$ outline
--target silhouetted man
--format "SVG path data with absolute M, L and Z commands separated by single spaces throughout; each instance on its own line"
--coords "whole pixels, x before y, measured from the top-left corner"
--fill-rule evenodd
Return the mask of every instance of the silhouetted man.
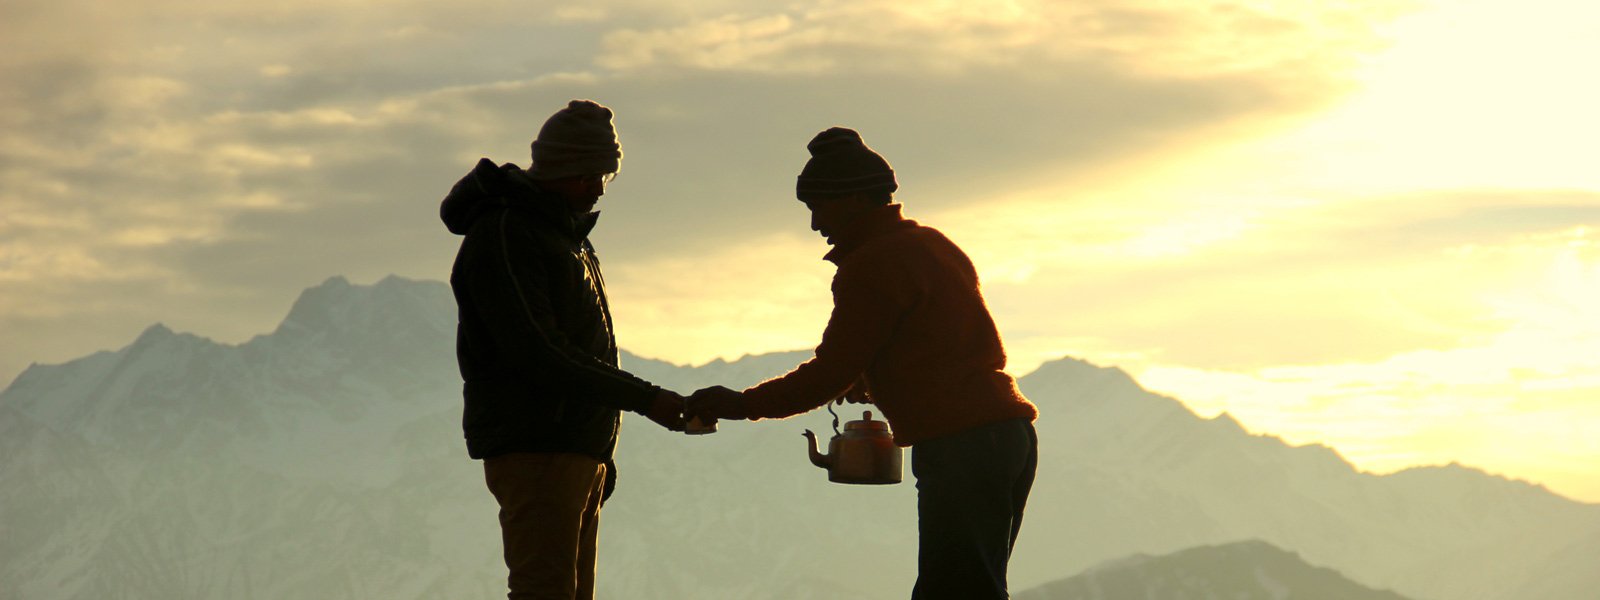
M 441 217 L 451 232 L 464 236 L 450 278 L 459 311 L 457 354 L 464 385 L 464 430 L 469 457 L 482 459 L 488 488 L 499 503 L 505 560 L 509 570 L 509 598 L 588 599 L 593 597 L 599 511 L 616 484 L 614 453 L 622 409 L 639 413 L 670 429 L 681 430 L 683 397 L 621 371 L 599 262 L 587 237 L 599 215 L 591 211 L 620 165 L 621 154 L 609 109 L 588 100 L 575 100 L 547 120 L 532 144 L 532 165 L 526 170 L 483 159 L 454 186 L 441 205 Z
M 834 309 L 814 357 L 787 374 L 737 393 L 719 386 L 698 391 L 689 401 L 689 413 L 705 417 L 758 419 L 789 417 L 846 395 L 869 397 L 892 425 L 897 445 L 912 447 L 912 470 L 917 479 L 919 520 L 919 575 L 911 596 L 916 599 L 976 600 L 1008 597 L 1006 573 L 1036 469 L 1037 439 L 1032 423 L 1038 413 L 1004 370 L 1006 359 L 1000 338 L 980 293 L 976 272 L 968 257 L 940 232 L 904 218 L 891 196 L 898 187 L 892 168 L 851 129 L 834 128 L 821 132 L 807 146 L 811 156 L 797 179 L 797 196 L 811 212 L 811 226 L 834 247 L 824 258 L 838 265 L 833 283 Z

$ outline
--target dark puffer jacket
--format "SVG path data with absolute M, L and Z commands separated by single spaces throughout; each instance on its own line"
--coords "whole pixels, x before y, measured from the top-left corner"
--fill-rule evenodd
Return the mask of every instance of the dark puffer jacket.
M 464 431 L 470 457 L 485 458 L 511 452 L 570 452 L 588 455 L 611 464 L 622 410 L 645 413 L 659 388 L 617 368 L 617 350 L 598 260 L 587 237 L 599 213 L 574 218 L 561 199 L 543 190 L 518 167 L 483 160 L 448 193 L 441 206 L 441 218 L 452 233 L 465 236 L 452 269 L 451 283 L 459 310 L 457 356 L 464 383 Z

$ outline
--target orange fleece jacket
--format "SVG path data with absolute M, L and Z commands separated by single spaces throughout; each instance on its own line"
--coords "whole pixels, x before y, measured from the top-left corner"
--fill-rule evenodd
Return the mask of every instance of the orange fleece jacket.
M 902 217 L 900 204 L 890 204 L 859 217 L 842 235 L 835 235 L 836 247 L 824 257 L 838 266 L 833 282 L 834 309 L 814 357 L 788 373 L 744 390 L 746 419 L 781 418 L 803 413 L 838 398 L 861 379 L 875 404 L 893 429 L 897 445 L 907 446 L 1001 420 L 1037 417 L 1037 408 L 1022 395 L 1012 377 L 1003 371 L 1007 360 L 998 333 L 981 295 L 976 272 L 968 257 L 940 232 Z

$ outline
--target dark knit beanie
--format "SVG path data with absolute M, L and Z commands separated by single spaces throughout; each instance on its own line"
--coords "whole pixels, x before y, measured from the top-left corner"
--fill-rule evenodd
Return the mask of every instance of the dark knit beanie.
M 532 164 L 528 172 L 534 179 L 547 180 L 572 176 L 614 173 L 619 170 L 622 155 L 612 120 L 613 114 L 609 108 L 589 100 L 571 100 L 567 107 L 557 112 L 546 121 L 531 146 Z
M 802 201 L 839 196 L 858 192 L 871 193 L 893 193 L 898 187 L 892 169 L 887 161 L 867 146 L 856 131 L 840 127 L 833 127 L 818 134 L 806 146 L 811 156 L 797 179 L 796 195 Z

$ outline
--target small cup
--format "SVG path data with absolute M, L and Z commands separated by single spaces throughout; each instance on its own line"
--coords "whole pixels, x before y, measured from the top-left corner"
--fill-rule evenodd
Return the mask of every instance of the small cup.
M 709 422 L 698 417 L 694 417 L 687 422 L 685 428 L 685 433 L 689 435 L 703 435 L 713 433 L 717 431 L 717 420 L 713 418 L 708 420 Z

